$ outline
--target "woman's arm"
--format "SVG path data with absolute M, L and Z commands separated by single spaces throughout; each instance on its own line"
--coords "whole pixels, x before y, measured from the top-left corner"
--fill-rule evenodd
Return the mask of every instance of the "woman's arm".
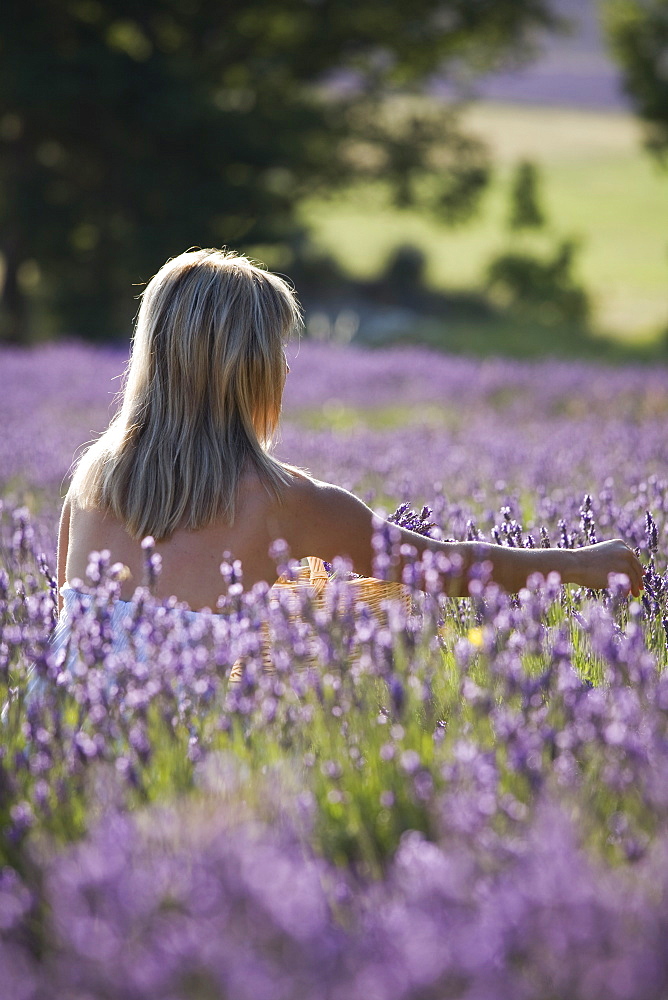
M 507 591 L 518 592 L 532 574 L 558 573 L 563 583 L 571 583 L 594 589 L 607 588 L 609 573 L 624 574 L 628 577 L 631 591 L 636 597 L 642 588 L 642 566 L 630 548 L 620 539 L 574 549 L 535 549 L 513 548 L 482 542 L 441 542 L 392 525 L 398 545 L 409 544 L 421 555 L 427 550 L 444 553 L 452 564 L 452 572 L 444 575 L 444 590 L 451 596 L 467 596 L 471 567 L 484 562 L 489 564 L 491 579 Z M 366 576 L 374 575 L 373 554 L 374 514 L 362 501 L 341 488 L 305 478 L 297 483 L 284 510 L 282 532 L 294 557 L 316 555 L 328 561 L 339 555 L 349 558 L 355 571 Z M 405 559 L 399 554 L 390 571 L 390 578 L 400 579 Z
M 574 549 L 536 549 L 514 548 L 486 543 L 460 543 L 460 548 L 471 549 L 464 557 L 467 568 L 483 561 L 489 564 L 491 569 L 491 579 L 510 592 L 516 592 L 521 589 L 532 574 L 538 573 L 545 576 L 553 572 L 559 573 L 562 583 L 571 583 L 593 589 L 601 589 L 609 586 L 609 574 L 626 574 L 632 594 L 638 596 L 642 588 L 642 566 L 630 548 L 620 538 Z M 459 582 L 459 596 L 468 593 L 468 579 L 465 573 Z
M 71 506 L 69 496 L 66 496 L 61 513 L 59 532 L 57 558 L 58 609 L 62 611 L 63 600 L 60 590 L 66 581 L 66 567 L 69 542 L 69 537 Z

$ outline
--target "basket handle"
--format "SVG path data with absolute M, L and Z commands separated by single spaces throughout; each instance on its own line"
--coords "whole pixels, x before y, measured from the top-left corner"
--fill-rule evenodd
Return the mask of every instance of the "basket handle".
M 316 594 L 321 594 L 329 580 L 329 576 L 325 567 L 323 560 L 317 557 L 307 557 L 309 569 L 309 576 L 310 584 L 314 589 Z

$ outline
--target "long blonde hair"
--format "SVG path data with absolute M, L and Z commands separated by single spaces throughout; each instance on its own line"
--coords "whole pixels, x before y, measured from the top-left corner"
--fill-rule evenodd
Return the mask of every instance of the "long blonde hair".
M 267 489 L 279 497 L 289 473 L 268 453 L 279 419 L 286 369 L 284 345 L 302 320 L 296 297 L 286 282 L 235 253 L 210 249 L 189 251 L 168 261 L 144 288 L 125 380 L 121 408 L 105 433 L 84 453 L 75 471 L 69 494 L 82 506 L 112 512 L 133 537 L 168 538 L 178 526 L 196 530 L 220 518 L 232 524 L 239 479 L 250 466 L 256 470 Z

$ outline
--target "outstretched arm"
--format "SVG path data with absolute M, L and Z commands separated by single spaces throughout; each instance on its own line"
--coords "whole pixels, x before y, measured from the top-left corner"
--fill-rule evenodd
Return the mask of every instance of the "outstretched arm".
M 572 583 L 593 589 L 607 588 L 609 574 L 626 574 L 632 592 L 636 597 L 642 588 L 642 566 L 631 550 L 620 538 L 576 549 L 523 549 L 478 542 L 441 542 L 393 525 L 399 544 L 409 544 L 420 555 L 427 550 L 444 553 L 455 569 L 444 577 L 444 590 L 451 596 L 467 596 L 471 567 L 482 562 L 489 563 L 492 580 L 508 591 L 515 592 L 521 589 L 532 574 L 558 573 L 563 583 Z M 297 483 L 283 512 L 282 534 L 296 558 L 314 554 L 328 561 L 338 556 L 349 557 L 355 571 L 366 576 L 373 575 L 373 552 L 374 514 L 362 501 L 341 488 L 304 478 Z M 400 555 L 390 573 L 396 579 L 400 579 L 404 561 Z
M 556 548 L 538 549 L 513 548 L 486 543 L 461 543 L 461 547 L 474 549 L 467 565 L 469 569 L 473 563 L 484 561 L 491 566 L 491 579 L 508 591 L 517 592 L 525 585 L 528 578 L 535 572 L 545 576 L 553 572 L 559 573 L 562 583 L 571 583 L 592 589 L 601 589 L 609 586 L 609 574 L 624 574 L 628 577 L 630 589 L 634 596 L 638 596 L 642 588 L 642 566 L 630 548 L 620 538 L 574 549 L 562 549 Z M 465 574 L 461 579 L 460 594 L 468 592 L 468 581 Z

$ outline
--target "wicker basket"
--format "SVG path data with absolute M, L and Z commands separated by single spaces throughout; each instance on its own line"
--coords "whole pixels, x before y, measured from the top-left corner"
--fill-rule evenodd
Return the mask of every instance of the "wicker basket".
M 301 606 L 300 591 L 306 591 L 316 607 L 324 607 L 327 599 L 326 593 L 330 578 L 322 559 L 310 556 L 299 569 L 296 578 L 289 580 L 284 577 L 279 578 L 271 590 L 283 607 L 287 607 L 289 619 L 298 620 Z M 371 577 L 356 577 L 343 581 L 346 592 L 346 605 L 350 596 L 354 608 L 364 606 L 382 626 L 388 623 L 387 606 L 389 601 L 398 602 L 407 614 L 411 612 L 411 597 L 409 589 L 398 583 L 382 581 Z M 263 666 L 266 673 L 274 673 L 271 637 L 269 628 L 266 623 L 263 628 Z M 238 659 L 232 667 L 229 680 L 232 684 L 240 682 L 245 664 Z M 295 597 L 294 606 L 289 602 L 291 593 Z M 318 667 L 317 659 L 313 658 L 310 665 Z

